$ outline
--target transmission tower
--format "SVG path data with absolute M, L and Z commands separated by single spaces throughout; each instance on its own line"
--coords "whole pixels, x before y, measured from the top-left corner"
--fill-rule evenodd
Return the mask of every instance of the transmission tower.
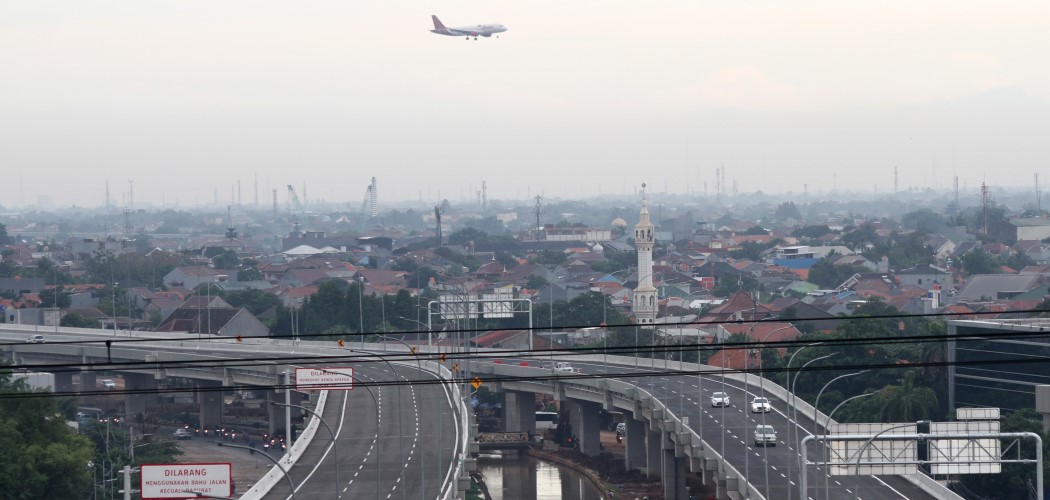
M 443 240 L 441 219 L 442 207 L 441 205 L 434 205 L 434 211 L 436 222 L 436 234 L 438 246 L 439 247 L 443 246 Z
M 1042 213 L 1041 204 L 1041 194 L 1039 184 L 1039 174 L 1035 172 L 1034 177 L 1035 194 L 1036 200 L 1037 213 Z
M 985 183 L 982 181 L 981 190 L 982 218 L 982 231 L 986 236 L 988 233 L 988 208 L 989 200 L 988 189 Z

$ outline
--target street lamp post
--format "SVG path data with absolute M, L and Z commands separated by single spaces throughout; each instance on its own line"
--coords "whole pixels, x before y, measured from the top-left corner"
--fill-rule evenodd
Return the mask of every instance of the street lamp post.
M 795 327 L 789 323 L 788 325 L 774 329 L 766 334 L 759 343 L 761 345 L 773 334 L 791 328 Z M 745 355 L 745 381 L 749 376 L 749 363 L 752 353 L 752 349 L 748 349 Z M 764 397 L 764 376 L 760 371 L 759 380 L 759 397 Z M 767 465 L 765 472 L 766 498 L 769 498 L 769 470 Z M 745 341 L 749 341 L 751 332 L 760 322 L 754 322 L 748 329 L 745 335 Z M 762 425 L 766 425 L 766 412 L 762 412 L 761 418 L 762 420 Z M 762 364 L 762 352 L 761 347 L 758 350 L 760 368 Z M 767 447 L 763 446 L 763 455 L 768 458 L 768 452 Z M 745 436 L 746 434 L 746 420 L 745 418 Z M 745 471 L 747 466 L 745 464 Z
M 317 413 L 303 406 L 275 402 L 271 401 L 270 404 L 276 406 L 296 408 L 309 413 L 317 418 L 326 428 L 331 435 L 332 443 L 333 457 L 335 469 L 335 475 L 336 499 L 340 498 L 340 491 L 338 450 L 338 446 L 336 444 L 336 436 L 335 434 L 325 420 Z
M 421 498 L 425 498 L 425 464 L 424 459 L 425 453 L 421 451 L 420 457 L 421 485 L 420 490 Z M 412 347 L 401 339 L 385 335 L 378 335 L 378 337 L 395 341 L 400 343 L 406 347 L 411 354 L 413 352 Z M 422 372 L 421 362 L 417 354 L 416 356 L 417 368 L 421 374 Z M 439 424 L 438 429 L 442 428 Z M 439 440 L 439 447 L 440 445 L 440 438 Z
M 360 337 L 360 347 L 363 351 L 364 347 L 364 340 L 363 317 L 363 278 L 358 277 L 359 315 L 359 329 L 358 334 Z
M 813 406 L 814 436 L 819 432 L 819 423 L 818 419 L 819 405 L 819 401 L 822 394 L 826 388 L 836 381 L 845 378 L 862 374 L 871 370 L 863 370 L 861 371 L 845 374 L 834 378 L 825 384 L 818 393 Z M 823 448 L 825 474 L 830 475 L 827 465 L 828 449 L 828 444 L 825 440 Z M 824 434 L 827 435 L 827 430 L 825 426 Z M 817 487 L 819 493 L 819 484 Z
M 824 425 L 825 433 L 827 435 L 827 430 L 834 414 L 839 408 L 850 401 L 879 393 L 881 391 L 872 391 L 865 393 L 848 398 L 839 403 L 828 415 Z M 825 454 L 825 497 L 830 499 L 830 490 L 829 486 L 830 470 L 828 464 L 828 456 Z M 825 443 L 825 452 L 827 449 L 827 443 Z
M 357 377 L 351 374 L 342 372 L 336 372 L 323 369 L 318 369 L 327 374 L 344 376 L 350 378 L 352 382 L 361 383 L 361 387 L 365 388 L 373 400 L 376 413 L 376 448 L 377 452 L 376 467 L 376 498 L 380 498 L 381 472 L 381 450 L 382 446 L 379 442 L 380 434 L 381 413 L 381 408 L 375 395 L 371 389 L 360 381 Z
M 272 462 L 281 470 L 291 489 L 290 497 L 294 500 L 296 489 L 295 485 L 289 475 L 287 470 L 282 466 L 280 465 L 279 461 L 271 457 L 266 453 L 261 454 Z M 246 446 L 227 443 L 220 441 L 216 444 L 221 447 L 227 447 L 247 450 L 253 453 L 256 451 L 252 448 Z
M 792 378 L 790 391 L 792 403 L 791 404 L 792 418 L 794 434 L 794 438 L 793 443 L 798 446 L 799 439 L 798 430 L 800 426 L 797 417 L 797 408 L 795 402 L 795 387 L 798 375 L 802 373 L 808 365 L 821 360 L 830 358 L 838 353 L 831 353 L 826 355 L 815 358 L 803 364 Z M 799 465 L 800 469 L 805 466 L 799 457 Z M 796 354 L 802 350 L 801 347 L 792 357 Z M 816 344 L 811 344 L 803 347 L 804 348 Z M 791 360 L 790 358 L 788 365 L 790 367 Z M 800 500 L 806 500 L 802 496 Z M 790 478 L 790 469 L 788 475 Z M 789 469 L 790 467 L 790 459 L 789 461 Z
M 383 356 L 365 351 L 360 351 L 348 348 L 346 349 L 352 352 L 357 352 L 380 360 L 387 364 L 393 375 L 397 394 L 398 405 L 402 404 L 402 397 L 401 388 L 402 384 L 397 380 L 400 376 L 396 371 L 393 364 Z M 399 474 L 400 479 L 403 480 L 404 476 L 404 470 L 407 465 L 404 461 L 404 447 L 403 420 L 399 411 L 398 413 L 398 437 L 401 461 L 402 463 Z M 403 489 L 403 494 L 407 491 Z

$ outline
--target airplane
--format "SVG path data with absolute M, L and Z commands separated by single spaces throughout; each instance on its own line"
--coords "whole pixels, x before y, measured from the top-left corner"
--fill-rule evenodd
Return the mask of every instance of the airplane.
M 467 39 L 473 37 L 476 41 L 478 36 L 490 37 L 494 34 L 501 33 L 507 31 L 506 26 L 499 24 L 490 24 L 460 27 L 449 28 L 443 25 L 436 15 L 432 15 L 435 30 L 429 30 L 433 33 L 450 36 L 463 36 Z

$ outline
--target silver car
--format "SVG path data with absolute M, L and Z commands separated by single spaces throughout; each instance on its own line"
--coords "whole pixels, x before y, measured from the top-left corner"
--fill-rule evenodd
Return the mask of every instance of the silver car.
M 775 429 L 770 425 L 758 425 L 754 432 L 754 440 L 755 446 L 776 446 L 776 440 L 777 438 Z

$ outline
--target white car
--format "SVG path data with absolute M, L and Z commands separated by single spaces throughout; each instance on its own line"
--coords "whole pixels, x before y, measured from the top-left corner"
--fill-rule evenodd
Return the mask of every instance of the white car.
M 730 399 L 728 394 L 724 392 L 715 392 L 711 398 L 711 405 L 714 407 L 725 407 L 730 406 Z
M 755 446 L 776 446 L 776 433 L 774 428 L 770 425 L 758 425 L 754 432 L 754 440 Z
M 184 428 L 178 428 L 173 433 L 173 438 L 177 440 L 188 440 L 193 438 L 193 432 L 188 429 Z
M 763 397 L 755 397 L 751 403 L 751 413 L 766 413 L 770 412 L 772 408 L 770 403 L 768 399 Z
M 30 343 L 45 343 L 45 339 L 43 335 L 33 335 L 29 337 L 28 336 L 27 342 Z
M 569 362 L 558 362 L 553 369 L 557 372 L 563 372 L 572 373 L 576 371 Z
M 104 388 L 108 390 L 111 390 L 116 388 L 117 386 L 115 382 L 111 379 L 103 379 L 101 382 Z

